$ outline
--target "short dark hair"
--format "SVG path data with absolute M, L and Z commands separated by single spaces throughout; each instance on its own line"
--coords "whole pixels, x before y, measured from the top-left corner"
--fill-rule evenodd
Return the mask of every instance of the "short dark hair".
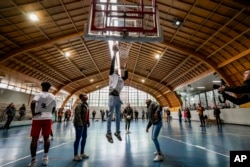
M 81 99 L 85 98 L 83 97 L 88 95 L 86 93 L 81 93 L 79 96 L 80 100 Z
M 51 85 L 49 82 L 42 82 L 41 84 L 42 88 L 47 89 L 47 90 L 50 89 Z
M 80 93 L 79 98 L 82 99 L 84 95 L 82 93 L 81 95 Z

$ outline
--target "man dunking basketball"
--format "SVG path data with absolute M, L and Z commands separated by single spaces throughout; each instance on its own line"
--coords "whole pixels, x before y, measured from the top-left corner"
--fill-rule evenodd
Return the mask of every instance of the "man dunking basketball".
M 124 85 L 124 81 L 128 78 L 127 64 L 125 62 L 124 69 L 124 76 L 122 77 L 120 77 L 118 73 L 118 69 L 115 69 L 115 64 L 116 54 L 118 51 L 118 49 L 116 45 L 114 45 L 112 49 L 113 49 L 114 54 L 112 59 L 110 71 L 109 76 L 109 109 L 107 123 L 107 132 L 106 136 L 108 141 L 113 144 L 113 140 L 111 130 L 111 125 L 112 117 L 115 110 L 116 131 L 114 134 L 118 139 L 119 140 L 121 141 L 122 139 L 120 135 L 120 111 L 121 103 L 122 103 L 119 95 Z

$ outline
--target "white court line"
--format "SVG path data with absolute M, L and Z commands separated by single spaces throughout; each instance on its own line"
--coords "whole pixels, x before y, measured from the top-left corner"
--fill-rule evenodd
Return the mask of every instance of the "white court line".
M 2 165 L 0 165 L 0 167 L 3 167 L 11 164 L 24 159 L 32 157 L 29 155 L 27 156 L 25 156 L 14 161 L 12 161 Z M 53 147 L 50 147 L 50 150 L 53 149 L 57 148 L 66 144 L 73 142 L 73 139 L 72 141 L 66 142 Z M 43 148 L 42 150 L 36 152 L 36 154 L 39 154 L 44 152 Z
M 183 141 L 172 138 L 166 136 L 162 136 L 162 137 L 172 140 L 185 144 L 190 146 L 195 147 L 200 149 L 205 150 L 209 152 L 211 152 L 225 157 L 229 158 L 229 156 L 218 152 L 216 152 L 212 150 L 210 150 L 204 147 L 198 145 L 194 145 L 189 143 L 183 142 Z

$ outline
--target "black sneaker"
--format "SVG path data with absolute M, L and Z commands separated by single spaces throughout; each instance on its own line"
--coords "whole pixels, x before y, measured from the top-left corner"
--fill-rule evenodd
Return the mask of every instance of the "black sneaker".
M 120 133 L 116 132 L 114 134 L 118 139 L 118 140 L 122 141 L 122 139 L 120 135 Z
M 107 142 L 113 143 L 112 133 L 111 135 L 111 133 L 107 133 L 106 136 L 107 140 L 109 141 Z

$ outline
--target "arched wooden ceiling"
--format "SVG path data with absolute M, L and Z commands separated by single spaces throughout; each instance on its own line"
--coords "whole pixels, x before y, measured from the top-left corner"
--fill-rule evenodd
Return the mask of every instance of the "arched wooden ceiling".
M 245 69 L 250 68 L 250 27 L 250 13 L 249 2 L 232 0 L 156 0 L 159 11 L 160 23 L 163 30 L 164 41 L 154 43 L 132 42 L 128 59 L 121 59 L 122 63 L 128 61 L 129 78 L 125 84 L 149 93 L 155 97 L 162 106 L 179 107 L 181 103 L 174 90 L 189 83 L 195 79 L 204 77 L 215 72 L 230 85 L 238 85 L 242 83 L 242 73 Z M 108 85 L 108 74 L 111 60 L 108 42 L 83 39 L 84 25 L 88 22 L 91 0 L 9 0 L 0 2 L 0 72 L 10 76 L 9 78 L 17 78 L 21 84 L 27 82 L 27 78 L 31 78 L 37 82 L 50 81 L 57 90 L 55 94 L 62 90 L 69 92 L 67 99 L 82 92 L 90 92 Z M 33 12 L 37 14 L 40 20 L 39 22 L 30 22 L 27 17 L 28 12 Z M 174 26 L 172 21 L 177 18 L 183 21 L 181 28 Z M 140 0 L 123 0 L 122 2 L 138 4 Z M 68 59 L 63 54 L 67 51 L 71 51 L 71 55 Z M 155 59 L 155 54 L 161 54 L 160 60 Z M 143 0 L 147 5 L 152 3 L 148 0 Z M 144 79 L 144 84 L 140 81 Z

